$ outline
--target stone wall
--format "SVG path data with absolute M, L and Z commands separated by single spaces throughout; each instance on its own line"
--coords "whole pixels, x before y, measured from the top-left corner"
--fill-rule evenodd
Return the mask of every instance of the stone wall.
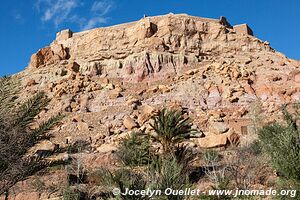
M 238 25 L 235 25 L 233 28 L 235 32 L 240 34 L 251 35 L 253 36 L 253 32 L 250 27 L 246 24 L 242 24 Z
M 148 80 L 148 78 L 152 80 L 170 75 L 179 74 L 189 67 L 195 66 L 201 62 L 212 59 L 219 55 L 230 52 L 243 51 L 242 47 L 247 47 L 247 51 L 257 51 L 268 50 L 268 47 L 261 41 L 255 38 L 251 41 L 246 40 L 247 35 L 243 34 L 236 34 L 236 32 L 252 34 L 251 29 L 245 24 L 232 27 L 225 17 L 220 17 L 220 19 L 210 19 L 190 16 L 183 14 L 176 15 L 172 14 L 161 16 L 145 17 L 137 21 L 108 27 L 102 27 L 80 32 L 74 33 L 69 29 L 63 30 L 56 34 L 56 38 L 49 46 L 42 49 L 32 56 L 29 67 L 35 69 L 57 64 L 63 61 L 68 62 L 77 62 L 80 66 L 81 71 L 85 71 L 96 67 L 98 71 L 110 78 L 121 78 L 127 81 Z M 249 45 L 249 43 L 255 43 L 255 45 Z
M 56 36 L 56 40 L 59 41 L 65 40 L 71 38 L 73 36 L 73 32 L 69 29 L 64 29 L 66 30 L 63 30 L 57 33 Z

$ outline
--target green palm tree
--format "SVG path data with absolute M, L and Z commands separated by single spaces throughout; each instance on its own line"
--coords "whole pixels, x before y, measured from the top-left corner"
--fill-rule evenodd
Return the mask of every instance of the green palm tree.
M 48 166 L 48 163 L 42 160 L 30 159 L 25 159 L 28 150 L 41 140 L 47 137 L 47 132 L 53 128 L 63 117 L 63 115 L 56 115 L 45 121 L 39 124 L 37 128 L 31 130 L 30 126 L 35 120 L 37 115 L 47 106 L 50 101 L 43 92 L 39 92 L 23 103 L 18 97 L 20 89 L 19 84 L 20 80 L 16 75 L 11 77 L 6 77 L 0 78 L 0 178 L 0 195 L 7 192 L 13 185 L 38 171 L 43 168 Z
M 191 121 L 189 117 L 185 118 L 182 111 L 170 110 L 168 110 L 164 108 L 159 114 L 158 116 L 154 117 L 154 123 L 149 125 L 151 125 L 151 126 L 157 134 L 156 136 L 153 136 L 153 139 L 158 142 L 162 144 L 164 152 L 167 153 L 173 150 L 176 144 L 180 143 L 181 142 L 186 138 L 188 138 L 193 131 L 196 131 L 191 128 Z

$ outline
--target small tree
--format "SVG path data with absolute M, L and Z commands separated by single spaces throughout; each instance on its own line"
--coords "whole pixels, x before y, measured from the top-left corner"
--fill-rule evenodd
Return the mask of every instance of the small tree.
M 191 127 L 191 122 L 189 117 L 185 118 L 182 111 L 179 111 L 163 109 L 159 114 L 158 116 L 154 117 L 154 123 L 150 125 L 155 131 L 158 134 L 155 136 L 153 136 L 154 140 L 157 141 L 162 144 L 164 152 L 170 152 L 174 149 L 175 145 L 181 142 L 186 138 L 194 131 Z

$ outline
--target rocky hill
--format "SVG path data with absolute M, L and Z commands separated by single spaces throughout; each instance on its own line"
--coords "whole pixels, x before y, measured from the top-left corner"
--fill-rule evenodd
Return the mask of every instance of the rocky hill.
M 145 17 L 135 22 L 74 33 L 70 30 L 64 30 L 58 33 L 55 40 L 47 47 L 41 49 L 31 57 L 28 67 L 18 75 L 22 78 L 22 95 L 25 99 L 38 91 L 44 90 L 51 99 L 50 107 L 38 116 L 42 119 L 46 118 L 57 112 L 68 113 L 62 125 L 52 131 L 53 137 L 38 149 L 58 144 L 62 147 L 77 141 L 86 141 L 93 148 L 85 152 L 84 163 L 92 169 L 100 165 L 114 165 L 111 157 L 121 139 L 132 131 L 141 130 L 151 131 L 149 124 L 153 115 L 162 107 L 184 109 L 193 120 L 193 127 L 199 130 L 198 138 L 191 140 L 189 145 L 198 148 L 224 147 L 229 144 L 246 143 L 253 133 L 253 122 L 255 106 L 260 103 L 263 114 L 268 116 L 264 123 L 277 119 L 280 105 L 300 101 L 300 62 L 289 58 L 273 49 L 270 44 L 255 37 L 251 28 L 244 24 L 233 26 L 223 17 L 219 19 L 209 19 L 180 14 L 170 14 L 156 17 Z

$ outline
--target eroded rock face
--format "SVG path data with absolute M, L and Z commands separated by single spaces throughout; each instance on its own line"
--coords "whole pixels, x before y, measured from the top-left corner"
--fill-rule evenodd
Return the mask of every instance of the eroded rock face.
M 300 98 L 299 76 L 299 62 L 288 58 L 272 49 L 269 44 L 254 37 L 250 28 L 246 25 L 231 26 L 223 16 L 218 20 L 181 15 L 170 14 L 156 17 L 146 17 L 138 21 L 111 27 L 94 29 L 89 31 L 74 33 L 68 30 L 58 33 L 55 41 L 32 56 L 30 65 L 25 72 L 24 85 L 28 94 L 37 90 L 45 90 L 53 100 L 56 109 L 68 112 L 99 112 L 114 106 L 122 107 L 127 104 L 128 97 L 134 96 L 135 102 L 129 104 L 128 108 L 135 110 L 144 105 L 162 105 L 172 100 L 180 103 L 198 115 L 204 115 L 202 122 L 233 119 L 247 116 L 250 104 L 258 100 L 263 102 L 266 110 L 272 114 L 282 103 L 295 102 Z M 148 120 L 150 115 L 135 113 L 132 118 L 141 126 Z
M 67 138 L 91 140 L 96 149 L 101 145 L 116 146 L 123 136 L 132 131 L 143 131 L 154 133 L 150 124 L 159 109 L 165 108 L 187 110 L 188 115 L 194 119 L 194 125 L 204 133 L 210 133 L 199 139 L 199 146 L 210 148 L 238 143 L 239 135 L 250 132 L 251 111 L 255 102 L 261 102 L 261 108 L 270 121 L 278 118 L 278 109 L 282 104 L 296 102 L 300 100 L 300 63 L 287 57 L 271 48 L 269 43 L 260 40 L 254 37 L 249 27 L 244 24 L 239 26 L 231 26 L 224 17 L 218 20 L 181 15 L 170 14 L 165 16 L 147 17 L 135 22 L 104 28 L 100 28 L 78 33 L 73 33 L 69 30 L 58 33 L 55 41 L 32 56 L 30 65 L 22 74 L 23 98 L 29 97 L 43 89 L 51 100 L 48 112 L 43 113 L 40 118 L 48 117 L 57 112 L 64 112 L 71 115 L 76 114 L 81 120 L 69 120 L 54 133 L 54 142 L 61 145 Z M 234 130 L 235 134 L 228 135 L 229 130 Z M 95 135 L 101 136 L 95 140 Z
M 203 61 L 211 59 L 216 55 L 220 55 L 228 51 L 242 51 L 244 47 L 248 51 L 272 51 L 269 46 L 247 34 L 242 35 L 237 33 L 225 19 L 217 20 L 180 15 L 169 14 L 169 15 L 154 17 L 146 17 L 136 22 L 105 28 L 100 28 L 78 33 L 73 33 L 67 30 L 59 33 L 56 40 L 49 47 L 39 50 L 31 59 L 30 66 L 34 68 L 44 67 L 48 65 L 55 64 L 61 60 L 70 58 L 81 66 L 81 70 L 82 74 L 89 73 L 92 75 L 107 74 L 108 77 L 115 78 L 122 78 L 126 81 L 133 82 L 139 82 L 145 80 L 151 80 L 164 79 L 169 74 L 175 75 L 179 74 L 187 68 L 195 66 Z M 248 46 L 250 40 L 254 45 Z
M 49 47 L 47 47 L 40 49 L 37 53 L 32 55 L 31 58 L 30 62 L 29 67 L 36 68 L 44 67 L 48 65 L 55 64 L 56 64 L 60 61 L 65 59 L 68 58 L 68 54 L 62 44 L 59 44 L 55 42 Z

